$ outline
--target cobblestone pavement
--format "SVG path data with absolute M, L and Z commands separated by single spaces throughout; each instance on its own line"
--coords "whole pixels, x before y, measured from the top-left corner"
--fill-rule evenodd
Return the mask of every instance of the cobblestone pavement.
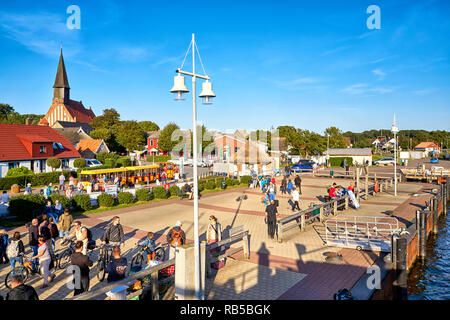
M 199 230 L 203 241 L 210 214 L 215 215 L 223 226 L 225 238 L 231 228 L 242 225 L 250 231 L 250 259 L 245 261 L 241 252 L 228 259 L 225 267 L 218 271 L 214 278 L 207 281 L 207 298 L 215 299 L 332 299 L 332 295 L 341 287 L 351 288 L 377 258 L 380 253 L 359 251 L 325 246 L 323 241 L 324 225 L 319 222 L 307 226 L 306 230 L 302 232 L 295 228 L 284 233 L 282 244 L 268 238 L 264 218 L 265 205 L 261 201 L 260 189 L 240 188 L 217 193 L 205 194 L 199 202 Z M 193 222 L 192 201 L 175 199 L 167 201 L 94 214 L 78 219 L 93 230 L 94 239 L 98 239 L 113 216 L 119 215 L 126 235 L 125 256 L 130 260 L 134 252 L 133 248 L 137 240 L 145 236 L 147 231 L 157 232 L 157 241 L 165 243 L 165 235 L 177 220 L 181 220 L 189 242 L 193 240 Z M 401 183 L 398 188 L 398 196 L 394 197 L 391 191 L 361 201 L 361 207 L 357 210 L 351 208 L 338 214 L 366 216 L 386 216 L 386 211 L 392 211 L 401 223 L 408 224 L 414 215 L 414 209 L 423 205 L 428 196 L 412 197 L 413 193 L 421 192 L 430 185 L 415 183 Z M 303 176 L 302 181 L 302 192 L 300 206 L 303 210 L 313 203 L 320 203 L 319 198 L 326 193 L 326 186 L 332 183 L 332 179 Z M 57 271 L 55 282 L 45 289 L 39 289 L 43 279 L 36 277 L 30 283 L 36 288 L 41 299 L 63 299 L 73 295 L 65 286 L 67 275 L 62 271 Z M 278 209 L 282 217 L 292 214 L 288 201 L 290 196 L 277 194 L 280 204 Z M 340 252 L 344 258 L 342 263 L 329 263 L 324 260 L 326 252 Z M 5 295 L 4 277 L 9 270 L 9 265 L 0 265 L 0 294 Z M 95 272 L 91 269 L 91 290 L 103 285 L 98 283 Z M 24 227 L 16 229 L 21 231 L 25 245 L 29 242 Z M 337 183 L 346 186 L 349 180 L 335 179 Z M 238 200 L 244 193 L 248 196 L 246 200 Z M 15 230 L 8 230 L 10 235 Z M 94 250 L 93 259 L 97 256 Z

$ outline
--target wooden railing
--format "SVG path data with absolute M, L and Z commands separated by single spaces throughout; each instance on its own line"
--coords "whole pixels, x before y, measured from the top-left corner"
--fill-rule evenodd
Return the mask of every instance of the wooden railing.
M 211 269 L 211 263 L 215 262 L 215 260 L 220 260 L 243 250 L 245 259 L 250 259 L 249 234 L 249 230 L 244 230 L 245 228 L 244 225 L 230 229 L 229 237 L 220 241 L 207 246 L 206 249 L 206 257 L 205 261 L 206 265 L 206 275 L 210 278 L 212 274 Z M 210 251 L 225 246 L 236 242 L 238 241 L 242 241 L 242 246 L 236 247 L 238 248 L 229 249 L 224 253 L 215 258 L 214 259 Z
M 118 281 L 95 290 L 83 293 L 74 297 L 69 298 L 68 300 L 104 300 L 106 296 L 106 293 L 116 287 L 123 285 L 127 285 L 130 281 L 143 278 L 149 275 L 151 276 L 152 296 L 152 300 L 159 300 L 159 290 L 158 271 L 165 268 L 175 264 L 175 259 L 171 259 L 163 263 L 148 269 L 142 270 L 131 275 L 122 280 Z M 141 294 L 142 293 L 142 289 L 127 296 L 127 298 L 131 298 Z

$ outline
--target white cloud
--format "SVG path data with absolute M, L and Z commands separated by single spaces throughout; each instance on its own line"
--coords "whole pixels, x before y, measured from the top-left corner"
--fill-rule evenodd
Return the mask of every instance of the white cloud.
M 380 69 L 374 69 L 376 70 L 372 70 L 372 73 L 377 76 L 378 76 L 380 80 L 384 79 L 384 78 L 387 74 Z
M 355 84 L 348 87 L 340 91 L 342 92 L 354 95 L 371 94 L 369 93 L 382 94 L 389 93 L 393 91 L 393 89 L 389 88 L 374 87 L 370 87 L 366 84 L 360 83 L 359 84 Z

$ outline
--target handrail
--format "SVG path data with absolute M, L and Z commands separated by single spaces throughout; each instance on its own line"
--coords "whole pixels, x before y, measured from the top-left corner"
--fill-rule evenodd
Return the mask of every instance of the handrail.
M 107 292 L 118 286 L 125 285 L 129 282 L 136 279 L 145 277 L 151 274 L 152 282 L 157 288 L 157 281 L 153 282 L 154 279 L 158 279 L 157 275 L 159 270 L 160 270 L 175 264 L 175 260 L 174 258 L 165 262 L 147 269 L 137 272 L 132 275 L 127 277 L 124 279 L 105 286 L 93 291 L 86 292 L 84 293 L 68 299 L 66 300 L 86 300 L 91 299 Z

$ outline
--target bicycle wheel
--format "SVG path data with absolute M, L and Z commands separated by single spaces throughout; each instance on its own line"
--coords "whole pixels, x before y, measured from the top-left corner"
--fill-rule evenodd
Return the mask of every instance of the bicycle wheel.
M 9 289 L 11 289 L 10 281 L 13 275 L 13 271 L 14 271 L 14 275 L 21 275 L 23 279 L 23 283 L 25 283 L 28 278 L 29 274 L 29 272 L 28 268 L 24 267 L 18 267 L 8 273 L 5 278 L 5 286 Z
M 99 260 L 96 267 L 97 269 L 97 277 L 100 282 L 102 282 L 105 278 L 106 269 L 105 262 L 103 260 Z
M 57 260 L 58 268 L 61 269 L 65 269 L 71 262 L 71 257 L 70 259 L 71 254 L 70 250 L 64 250 L 66 251 L 62 252 L 60 256 Z
M 155 252 L 155 258 L 153 258 L 157 261 L 163 261 L 165 256 L 165 252 L 163 248 L 158 248 Z
M 138 253 L 132 258 L 131 263 L 131 268 L 136 267 L 143 267 L 144 265 L 144 257 L 142 253 Z

